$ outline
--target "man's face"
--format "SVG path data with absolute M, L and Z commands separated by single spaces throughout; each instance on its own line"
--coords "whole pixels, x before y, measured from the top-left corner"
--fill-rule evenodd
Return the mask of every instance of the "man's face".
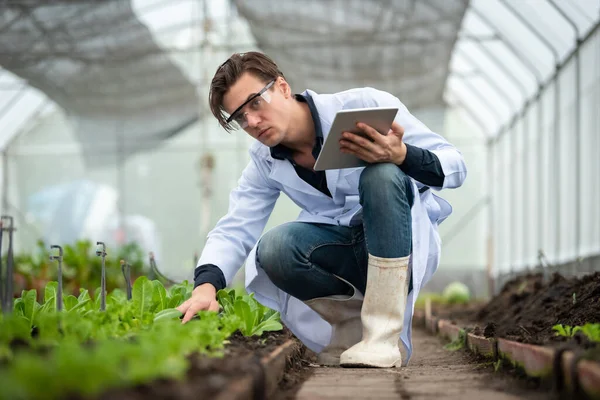
M 261 96 L 255 96 L 271 82 L 264 82 L 249 73 L 244 73 L 228 91 L 223 98 L 223 105 L 226 112 L 230 115 L 243 104 L 242 108 L 233 115 L 234 120 L 238 122 L 247 133 L 267 146 L 272 147 L 278 144 L 284 139 L 287 129 L 288 113 L 286 100 L 289 96 L 289 87 L 282 77 L 275 80 L 272 84 Z M 254 98 L 248 102 L 253 96 Z

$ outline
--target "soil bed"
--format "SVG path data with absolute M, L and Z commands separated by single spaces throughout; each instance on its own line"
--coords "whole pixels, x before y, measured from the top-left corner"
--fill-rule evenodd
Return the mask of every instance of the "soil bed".
M 565 345 L 576 348 L 600 350 L 600 344 L 592 342 L 580 332 L 571 338 L 557 336 L 552 327 L 558 324 L 574 326 L 600 322 L 600 272 L 579 278 L 568 278 L 555 274 L 545 279 L 542 274 L 531 274 L 516 278 L 506 283 L 499 294 L 486 303 L 446 307 L 435 304 L 432 308 L 433 314 L 437 317 L 448 319 L 460 326 L 474 329 L 473 333 L 488 337 L 497 337 L 525 343 L 556 347 Z M 600 359 L 600 351 L 594 351 L 593 359 Z
M 122 389 L 109 390 L 96 397 L 97 400 L 133 400 L 164 399 L 168 400 L 211 399 L 218 395 L 237 379 L 249 373 L 258 380 L 263 379 L 261 375 L 261 369 L 258 365 L 261 358 L 267 355 L 289 339 L 297 340 L 287 328 L 279 332 L 266 332 L 259 338 L 254 337 L 247 338 L 237 332 L 229 338 L 230 343 L 225 347 L 224 358 L 212 358 L 193 355 L 189 357 L 191 366 L 187 373 L 185 380 L 181 381 L 162 379 L 128 388 Z M 302 382 L 308 378 L 309 374 L 308 362 L 304 361 L 304 356 L 307 351 L 303 345 L 300 352 L 294 355 L 289 363 L 279 386 L 277 396 L 281 393 L 293 393 Z M 71 399 L 82 400 L 77 395 Z

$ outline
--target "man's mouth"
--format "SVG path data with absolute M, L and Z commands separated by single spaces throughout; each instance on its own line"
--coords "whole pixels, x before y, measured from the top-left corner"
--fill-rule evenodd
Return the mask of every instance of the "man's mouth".
M 261 131 L 260 132 L 258 136 L 258 138 L 260 137 L 270 129 L 271 128 L 267 128 Z

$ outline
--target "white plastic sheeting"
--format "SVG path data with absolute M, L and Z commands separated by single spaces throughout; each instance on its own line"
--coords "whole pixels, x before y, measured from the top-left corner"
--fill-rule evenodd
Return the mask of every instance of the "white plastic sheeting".
M 258 46 L 275 59 L 283 72 L 298 90 L 309 87 L 323 93 L 335 92 L 358 86 L 371 86 L 387 90 L 400 98 L 411 109 L 442 105 L 442 95 L 448 72 L 448 64 L 467 5 L 467 1 L 455 0 L 431 0 L 423 1 L 401 0 L 393 1 L 371 0 L 313 0 L 298 2 L 275 0 L 236 0 L 236 4 L 241 15 L 248 20 Z
M 495 263 L 500 273 L 538 265 L 544 257 L 550 264 L 559 265 L 600 255 L 600 213 L 597 206 L 600 202 L 600 120 L 598 112 L 600 108 L 600 30 L 596 29 L 595 33 L 580 47 L 578 58 L 573 56 L 541 93 L 540 98 L 525 110 L 523 114 L 504 130 L 491 147 L 493 164 L 492 182 L 493 216 L 492 230 L 495 246 Z M 580 93 L 577 97 L 576 67 L 579 67 Z
M 157 46 L 150 31 L 140 23 L 128 1 L 58 3 L 39 0 L 3 5 L 0 15 L 0 66 L 27 81 L 27 84 L 38 89 L 67 112 L 82 146 L 86 164 L 96 166 L 119 162 L 128 155 L 154 146 L 198 119 L 196 90 L 162 49 Z M 30 97 L 27 102 L 44 101 L 32 98 L 33 91 L 21 92 L 6 101 L 10 104 L 21 101 L 20 97 Z
M 540 88 L 555 72 L 556 68 L 573 50 L 581 39 L 598 23 L 600 12 L 600 2 L 596 0 L 565 1 L 559 0 L 471 0 L 462 25 L 461 37 L 454 48 L 446 90 L 446 97 L 449 103 L 465 110 L 466 116 L 479 126 L 485 135 L 493 135 L 520 110 L 523 104 L 537 94 Z M 571 19 L 577 30 L 571 24 L 565 17 Z

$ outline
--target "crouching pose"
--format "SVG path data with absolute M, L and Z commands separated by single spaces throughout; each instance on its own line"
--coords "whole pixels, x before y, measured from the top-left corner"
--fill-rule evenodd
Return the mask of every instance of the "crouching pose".
M 432 192 L 461 186 L 466 176 L 466 167 L 462 156 L 456 148 L 415 118 L 394 95 L 372 88 L 357 88 L 333 94 L 319 94 L 309 89 L 295 94 L 273 60 L 260 52 L 233 55 L 218 68 L 212 81 L 209 98 L 212 113 L 226 131 L 244 130 L 257 141 L 249 149 L 251 158 L 230 198 L 229 211 L 211 231 L 195 271 L 195 287 L 192 297 L 180 306 L 184 323 L 200 310 L 219 310 L 214 293 L 229 284 L 240 267 L 246 262 L 246 287 L 263 304 L 280 312 L 282 321 L 309 348 L 319 353 L 318 362 L 327 365 L 389 367 L 402 365 L 400 345 L 404 344 L 408 361 L 412 353 L 411 326 L 414 304 L 420 289 L 431 277 L 439 263 L 440 242 L 437 227 L 451 212 L 450 205 Z M 399 110 L 389 133 L 384 136 L 362 123 L 357 125 L 371 140 L 349 133 L 343 135 L 339 148 L 368 162 L 366 167 L 314 172 L 313 168 L 336 113 L 341 109 L 396 106 Z M 281 191 L 303 210 L 296 220 L 262 233 Z

